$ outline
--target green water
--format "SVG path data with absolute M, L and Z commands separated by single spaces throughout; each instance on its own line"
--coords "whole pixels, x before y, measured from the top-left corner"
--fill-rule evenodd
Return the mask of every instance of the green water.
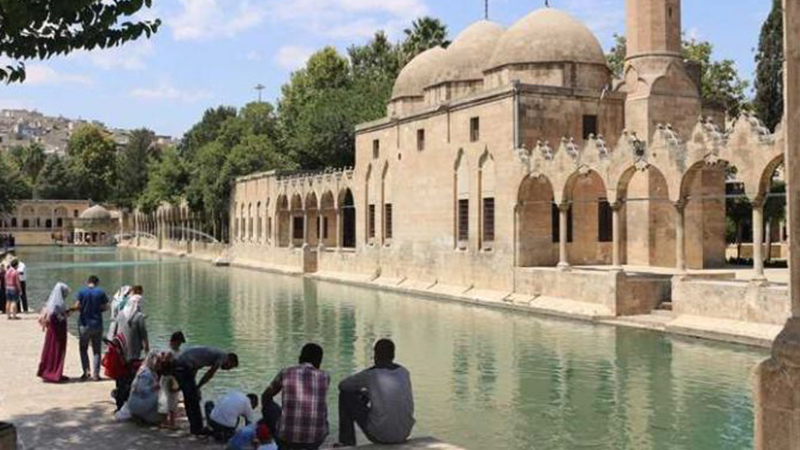
M 398 360 L 412 372 L 417 410 L 416 436 L 431 435 L 469 449 L 669 449 L 752 449 L 753 402 L 750 382 L 752 369 L 767 353 L 749 348 L 686 340 L 651 332 L 585 324 L 486 309 L 233 268 L 215 268 L 206 263 L 110 249 L 25 249 L 19 253 L 28 265 L 30 298 L 38 306 L 56 281 L 63 280 L 76 289 L 89 274 L 96 274 L 109 292 L 124 283 L 144 285 L 151 340 L 162 345 L 174 330 L 183 330 L 191 344 L 207 344 L 234 350 L 240 355 L 241 368 L 219 375 L 203 394 L 210 399 L 229 387 L 260 393 L 280 368 L 295 362 L 301 345 L 308 341 L 320 342 L 326 351 L 323 367 L 332 374 L 334 382 L 370 362 L 372 341 L 388 335 L 398 344 Z M 336 404 L 332 394 L 329 404 L 332 433 L 337 431 Z

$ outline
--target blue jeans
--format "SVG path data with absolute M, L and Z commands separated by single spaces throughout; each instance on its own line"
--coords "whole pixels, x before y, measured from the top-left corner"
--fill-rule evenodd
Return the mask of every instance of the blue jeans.
M 89 365 L 88 348 L 91 343 L 93 355 L 93 370 L 92 374 L 96 377 L 100 377 L 100 369 L 102 350 L 102 329 L 98 329 L 85 327 L 79 327 L 79 351 L 84 375 L 89 373 Z

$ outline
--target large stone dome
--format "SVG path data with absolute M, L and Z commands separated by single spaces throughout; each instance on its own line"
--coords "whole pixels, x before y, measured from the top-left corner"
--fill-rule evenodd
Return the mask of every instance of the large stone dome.
M 607 64 L 601 45 L 592 32 L 583 24 L 565 12 L 552 8 L 543 8 L 532 12 L 509 28 L 500 39 L 488 67 L 491 70 L 510 65 L 561 62 L 569 62 L 591 64 Z
M 482 80 L 496 46 L 502 36 L 505 32 L 505 28 L 498 24 L 487 20 L 482 20 L 471 25 L 461 33 L 446 50 L 441 64 L 436 73 L 434 80 L 434 85 L 446 82 L 452 82 Z
M 100 205 L 95 205 L 85 210 L 79 215 L 79 219 L 84 220 L 106 220 L 112 218 L 111 213 L 106 209 Z
M 435 47 L 424 52 L 418 55 L 407 64 L 401 71 L 394 85 L 392 95 L 392 100 L 408 97 L 420 97 L 424 95 L 424 89 L 432 84 L 437 68 L 441 62 L 446 50 L 440 47 Z

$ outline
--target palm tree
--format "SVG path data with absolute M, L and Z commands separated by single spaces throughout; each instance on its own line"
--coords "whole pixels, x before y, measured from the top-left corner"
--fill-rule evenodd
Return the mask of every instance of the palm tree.
M 448 39 L 448 31 L 447 26 L 438 19 L 427 16 L 413 20 L 411 27 L 404 30 L 406 39 L 403 45 L 406 62 L 409 61 L 419 54 L 429 49 L 439 46 L 446 48 L 451 43 Z

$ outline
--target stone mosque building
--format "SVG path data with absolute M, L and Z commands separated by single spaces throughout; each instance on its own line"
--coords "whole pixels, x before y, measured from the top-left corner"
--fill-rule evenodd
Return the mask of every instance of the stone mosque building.
M 238 179 L 231 203 L 231 253 L 233 262 L 395 289 L 497 302 L 558 314 L 611 317 L 649 313 L 670 300 L 677 314 L 712 316 L 722 320 L 763 323 L 780 329 L 789 312 L 787 291 L 764 283 L 761 216 L 774 174 L 783 162 L 784 134 L 771 134 L 754 117 L 742 116 L 725 130 L 725 114 L 701 102 L 698 70 L 681 58 L 681 0 L 627 0 L 627 56 L 622 80 L 613 77 L 598 39 L 584 24 L 555 7 L 535 10 L 508 28 L 489 21 L 476 22 L 461 33 L 447 49 L 436 47 L 417 56 L 399 74 L 384 118 L 356 128 L 355 168 L 312 174 L 260 173 Z M 719 270 L 725 267 L 726 181 L 735 176 L 753 203 L 755 268 L 750 281 L 734 282 L 735 274 Z M 137 220 L 153 229 L 192 221 L 187 212 L 174 207 Z M 747 306 L 731 303 L 747 298 Z

